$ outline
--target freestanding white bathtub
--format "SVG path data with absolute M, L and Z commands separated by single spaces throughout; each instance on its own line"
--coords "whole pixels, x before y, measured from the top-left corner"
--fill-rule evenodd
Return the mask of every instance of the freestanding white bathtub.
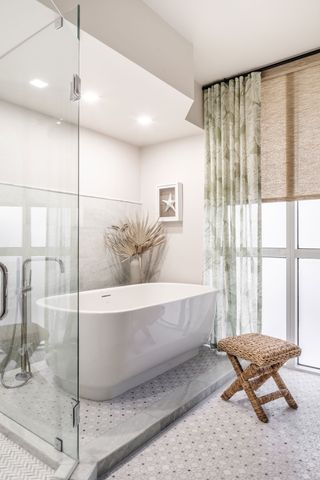
M 110 399 L 160 374 L 197 354 L 199 347 L 208 341 L 216 305 L 216 290 L 200 285 L 169 283 L 149 283 L 81 292 L 79 297 L 80 325 L 79 338 L 80 354 L 79 358 L 80 396 L 92 400 L 105 400 Z M 76 300 L 76 294 L 44 298 L 37 302 L 40 306 L 50 310 L 51 314 L 73 310 L 72 305 Z M 55 372 L 56 375 L 64 385 L 63 372 Z

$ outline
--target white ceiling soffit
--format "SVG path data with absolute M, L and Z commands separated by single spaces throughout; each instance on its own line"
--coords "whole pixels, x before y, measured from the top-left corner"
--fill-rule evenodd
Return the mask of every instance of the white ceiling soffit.
M 6 53 L 15 47 L 56 18 L 57 18 L 57 14 L 53 11 L 39 4 L 33 0 L 0 0 L 0 58 Z
M 142 0 L 191 43 L 194 47 L 195 76 L 197 81 L 203 85 L 208 83 L 287 58 L 320 47 L 320 0 L 314 0 L 207 0 Z
M 193 98 L 194 88 L 193 63 L 193 47 L 182 36 L 141 0 L 55 0 L 55 3 L 69 19 L 68 12 L 76 4 L 80 4 L 81 29 L 159 78 L 191 98 Z M 44 4 L 50 7 L 50 0 L 38 0 Z
M 83 93 L 94 92 L 99 97 L 97 102 L 89 104 L 82 100 L 81 109 L 81 126 L 109 135 L 135 145 L 142 146 L 199 133 L 200 129 L 184 120 L 192 103 L 191 99 L 91 36 L 83 32 L 81 36 L 81 56 L 80 63 L 83 68 L 81 73 Z M 69 86 L 76 67 L 77 44 L 75 38 L 76 33 L 73 25 L 65 22 L 64 28 L 57 30 L 51 25 L 25 42 L 0 60 L 0 99 L 52 116 L 54 121 L 74 122 L 76 118 L 76 111 L 69 99 Z M 17 22 L 14 28 L 18 30 L 19 19 L 22 24 L 29 5 L 17 1 L 18 11 L 6 12 L 7 15 L 15 15 Z M 149 115 L 153 121 L 150 125 L 143 126 L 138 124 L 136 119 L 141 115 Z M 34 79 L 40 79 L 49 84 L 46 88 L 34 88 L 29 82 Z M 40 8 L 39 19 L 44 7 L 38 3 L 29 1 L 34 14 Z
M 99 96 L 99 100 L 94 104 L 87 104 L 83 100 L 81 111 L 81 121 L 82 125 L 95 130 L 124 140 L 129 143 L 141 146 L 160 142 L 171 139 L 201 133 L 200 129 L 185 120 L 192 103 L 191 99 L 177 90 L 89 35 L 82 33 L 81 64 L 85 66 L 85 70 L 81 73 L 83 93 L 94 92 Z M 143 115 L 151 117 L 153 121 L 150 125 L 142 126 L 138 124 L 137 118 Z

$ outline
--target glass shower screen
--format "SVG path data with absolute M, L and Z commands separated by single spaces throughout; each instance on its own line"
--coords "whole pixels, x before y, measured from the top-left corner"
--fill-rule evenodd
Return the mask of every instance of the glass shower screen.
M 0 312 L 0 413 L 13 420 L 76 460 L 78 456 L 77 408 L 78 404 L 78 164 L 79 57 L 78 8 L 65 19 L 36 1 L 1 1 L 0 29 L 7 51 L 0 51 Z M 51 309 L 48 297 L 60 295 L 64 307 Z M 14 6 L 19 4 L 19 10 L 14 13 Z

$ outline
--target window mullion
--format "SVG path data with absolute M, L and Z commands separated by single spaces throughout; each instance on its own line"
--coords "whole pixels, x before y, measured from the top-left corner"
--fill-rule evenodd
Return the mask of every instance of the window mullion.
M 287 202 L 287 222 L 286 226 L 287 234 L 287 250 L 288 254 L 287 259 L 287 315 L 286 324 L 287 340 L 290 341 L 295 342 L 297 338 L 296 317 L 296 267 L 295 263 L 296 239 L 296 202 Z
M 297 258 L 315 259 L 319 259 L 320 257 L 320 249 L 296 249 L 294 254 L 296 259 Z
M 262 248 L 262 257 L 271 258 L 287 258 L 288 254 L 287 249 L 285 248 Z

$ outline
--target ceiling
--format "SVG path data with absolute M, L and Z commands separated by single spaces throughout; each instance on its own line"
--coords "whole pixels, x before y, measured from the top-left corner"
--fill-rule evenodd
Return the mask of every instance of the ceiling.
M 230 0 L 226 1 L 216 0 L 142 0 L 194 46 L 195 79 L 202 85 L 274 62 L 320 47 L 320 0 Z
M 90 104 L 81 99 L 80 120 L 82 126 L 138 146 L 148 145 L 181 137 L 200 133 L 201 129 L 184 120 L 192 104 L 192 100 L 169 85 L 88 34 L 82 31 L 81 36 L 80 63 L 81 69 L 82 93 L 95 92 L 99 98 L 97 102 Z M 77 72 L 77 44 L 75 27 L 67 21 L 62 29 L 56 30 L 53 24 L 48 25 L 26 41 L 20 44 L 26 38 L 54 19 L 56 15 L 35 0 L 0 0 L 0 18 L 8 18 L 8 28 L 0 28 L 0 55 L 11 49 L 0 61 L 0 99 L 52 116 L 54 121 L 58 121 L 75 123 L 77 119 L 77 110 L 75 104 L 69 101 L 70 83 L 73 73 Z M 31 86 L 29 82 L 36 78 L 48 82 L 48 87 L 41 89 Z M 144 126 L 137 123 L 137 118 L 142 115 L 149 115 L 153 120 L 152 124 Z
M 84 67 L 81 73 L 83 92 L 94 91 L 99 95 L 100 100 L 94 104 L 88 105 L 83 101 L 81 107 L 81 121 L 82 125 L 126 141 L 132 144 L 141 146 L 190 135 L 201 133 L 201 129 L 185 120 L 187 114 L 192 104 L 192 100 L 163 81 L 89 35 L 82 32 L 81 57 L 80 64 Z M 143 126 L 139 125 L 136 119 L 144 114 L 154 119 L 151 125 Z
M 40 5 L 34 0 L 0 0 L 0 58 L 6 53 L 33 34 L 38 31 L 50 22 L 57 18 L 57 14 L 55 12 Z
M 320 47 L 320 0 L 218 0 L 142 0 L 183 36 L 194 45 L 195 78 L 199 83 L 203 84 Z M 184 119 L 193 101 L 174 88 L 86 33 L 81 34 L 81 68 L 82 90 L 95 92 L 100 98 L 94 105 L 81 101 L 81 125 L 135 145 L 141 146 L 199 133 L 200 129 Z M 63 29 L 56 30 L 52 24 L 14 49 L 14 47 L 54 19 L 57 15 L 35 0 L 0 0 L 0 18 L 5 20 L 0 27 L 0 56 L 11 49 L 10 53 L 0 60 L 0 98 L 68 122 L 75 122 L 77 117 L 75 105 L 69 102 L 69 85 L 73 73 L 77 71 L 77 47 L 74 27 L 66 22 Z M 28 84 L 34 77 L 48 81 L 48 88 L 38 90 Z M 149 115 L 154 122 L 147 126 L 139 125 L 136 120 L 141 115 Z

